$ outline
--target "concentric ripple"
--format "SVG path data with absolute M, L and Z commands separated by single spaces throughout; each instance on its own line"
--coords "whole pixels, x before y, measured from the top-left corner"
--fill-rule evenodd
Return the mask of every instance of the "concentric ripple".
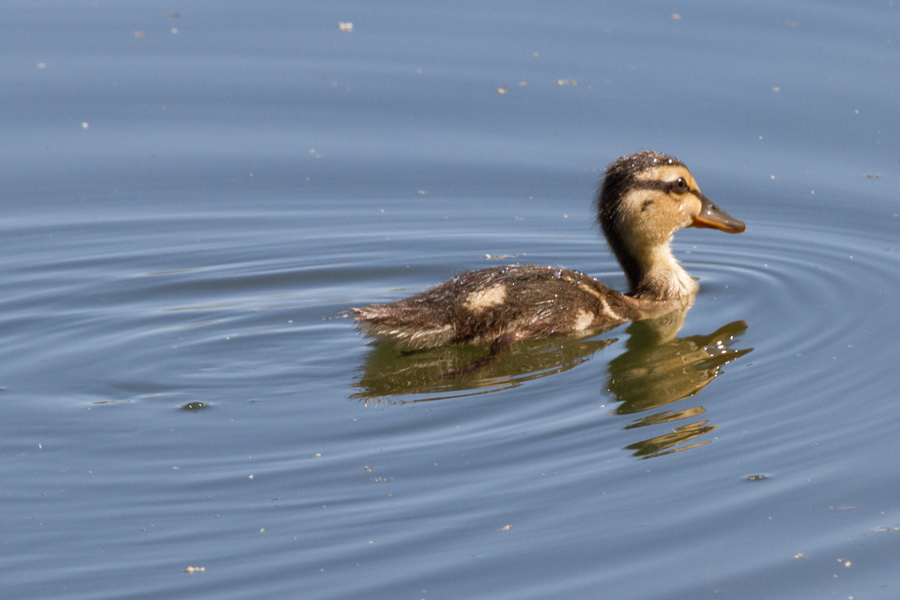
M 849 359 L 847 349 L 863 338 L 871 340 L 896 322 L 895 300 L 900 292 L 900 244 L 888 234 L 862 233 L 845 229 L 787 223 L 761 222 L 744 236 L 718 243 L 713 247 L 704 246 L 703 255 L 716 257 L 715 262 L 689 266 L 689 270 L 709 282 L 703 297 L 722 295 L 716 311 L 748 321 L 755 342 L 772 351 L 755 357 L 755 361 L 780 360 L 788 356 L 813 357 L 827 356 L 830 360 Z

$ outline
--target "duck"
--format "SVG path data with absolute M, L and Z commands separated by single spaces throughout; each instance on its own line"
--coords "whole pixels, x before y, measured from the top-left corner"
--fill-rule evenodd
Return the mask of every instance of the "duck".
M 700 190 L 689 170 L 681 161 L 662 153 L 643 151 L 618 158 L 606 167 L 604 176 L 597 189 L 594 202 L 598 222 L 609 247 L 627 277 L 628 289 L 624 294 L 583 273 L 562 268 L 518 264 L 493 267 L 461 274 L 427 291 L 387 304 L 377 304 L 348 310 L 362 334 L 389 341 L 410 352 L 460 344 L 491 344 L 488 356 L 443 374 L 446 379 L 474 372 L 499 360 L 504 351 L 517 342 L 564 334 L 586 335 L 606 330 L 627 322 L 656 318 L 692 303 L 699 286 L 672 255 L 671 242 L 676 231 L 689 227 L 714 229 L 733 234 L 745 231 L 745 224 L 711 202 Z

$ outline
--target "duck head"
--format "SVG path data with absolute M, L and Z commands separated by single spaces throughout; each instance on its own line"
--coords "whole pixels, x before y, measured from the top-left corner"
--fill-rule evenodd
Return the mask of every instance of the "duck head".
M 745 225 L 722 210 L 703 195 L 688 169 L 678 159 L 659 153 L 645 151 L 620 158 L 609 165 L 597 195 L 598 220 L 610 247 L 627 276 L 632 297 L 650 300 L 670 300 L 690 296 L 698 291 L 698 285 L 678 263 L 671 252 L 670 243 L 675 232 L 686 227 L 711 228 L 731 233 L 744 232 Z

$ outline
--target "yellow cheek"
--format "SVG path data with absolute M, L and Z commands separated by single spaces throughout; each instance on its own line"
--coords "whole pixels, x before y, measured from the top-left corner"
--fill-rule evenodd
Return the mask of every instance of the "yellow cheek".
M 700 213 L 702 209 L 702 205 L 699 199 L 695 196 L 691 194 L 689 202 L 682 205 L 687 212 L 690 218 L 692 218 Z

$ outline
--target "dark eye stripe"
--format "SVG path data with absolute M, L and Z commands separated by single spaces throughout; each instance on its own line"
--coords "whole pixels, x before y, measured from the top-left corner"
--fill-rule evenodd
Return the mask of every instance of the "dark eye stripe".
M 654 190 L 666 192 L 674 192 L 678 186 L 677 181 L 670 181 L 672 182 L 660 181 L 635 181 L 632 186 L 635 189 L 641 189 Z M 683 192 L 676 192 L 685 194 L 689 193 L 699 197 L 699 191 L 693 188 L 689 187 Z

